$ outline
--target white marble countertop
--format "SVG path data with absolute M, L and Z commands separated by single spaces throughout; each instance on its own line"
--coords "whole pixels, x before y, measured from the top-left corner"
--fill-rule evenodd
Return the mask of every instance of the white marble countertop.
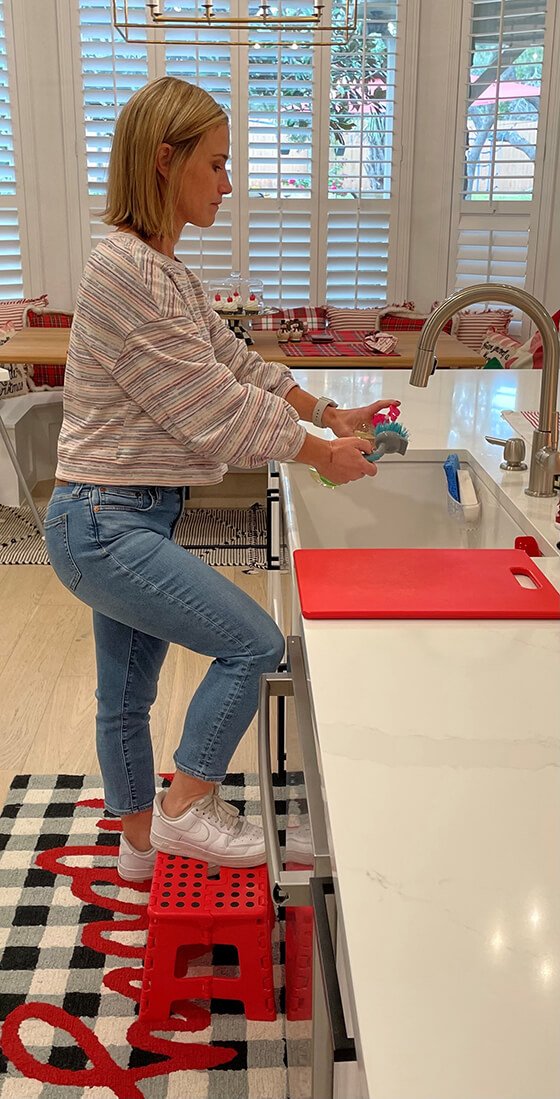
M 560 1018 L 560 631 L 558 621 L 303 621 L 303 633 L 312 688 L 339 912 L 351 983 L 350 996 L 360 1064 L 370 1099 L 559 1099 L 558 1025 Z M 444 372 L 436 374 L 425 391 L 408 386 L 408 373 L 295 371 L 299 383 L 317 394 L 326 392 L 348 407 L 385 395 L 402 398 L 402 422 L 411 430 L 411 449 L 466 449 L 530 520 L 551 553 L 560 534 L 552 522 L 556 503 L 524 495 L 528 475 L 501 472 L 501 449 L 484 442 L 484 434 L 513 435 L 500 416 L 503 409 L 537 409 L 540 375 L 532 372 Z M 536 562 L 560 589 L 560 556 Z

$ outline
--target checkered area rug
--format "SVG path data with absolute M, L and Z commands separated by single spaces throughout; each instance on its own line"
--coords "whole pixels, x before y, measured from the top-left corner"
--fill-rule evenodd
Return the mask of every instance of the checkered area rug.
M 84 776 L 19 776 L 14 779 L 0 821 L 0 1095 L 4 1099 L 161 1099 L 288 1099 L 283 1008 L 283 925 L 277 921 L 272 941 L 278 1017 L 275 1022 L 246 1021 L 239 1001 L 184 1001 L 167 1031 L 153 1030 L 138 1019 L 141 971 L 146 936 L 149 883 L 124 886 L 115 871 L 120 821 L 104 817 L 99 777 Z M 260 807 L 257 775 L 233 773 L 223 783 L 223 794 L 251 819 L 258 819 Z M 284 826 L 288 798 L 302 797 L 299 775 L 292 775 L 289 788 L 277 785 L 275 794 L 279 825 Z M 224 945 L 197 960 L 203 974 L 214 964 L 224 976 L 233 961 Z
M 186 508 L 176 528 L 175 540 L 212 566 L 238 566 L 250 569 L 266 569 L 266 509 L 260 504 L 256 503 L 246 508 Z M 30 512 L 25 506 L 18 509 L 0 506 L 0 564 L 49 564 L 45 545 L 38 532 Z M 44 519 L 45 508 L 39 508 L 39 512 Z

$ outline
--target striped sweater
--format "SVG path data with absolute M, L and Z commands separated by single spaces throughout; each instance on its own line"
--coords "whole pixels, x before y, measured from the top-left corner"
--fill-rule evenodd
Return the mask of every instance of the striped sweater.
M 286 366 L 267 362 L 235 336 L 209 306 L 201 282 L 179 262 L 165 257 L 131 234 L 114 232 L 91 253 L 79 288 L 70 339 L 64 390 L 64 414 L 58 449 L 57 477 L 85 483 L 175 486 L 219 483 L 230 464 L 255 468 L 271 458 L 292 459 L 302 447 L 306 434 L 294 409 L 283 398 L 297 384 Z

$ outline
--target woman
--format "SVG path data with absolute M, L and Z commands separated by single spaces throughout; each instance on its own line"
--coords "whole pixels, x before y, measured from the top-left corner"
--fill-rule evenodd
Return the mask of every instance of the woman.
M 389 401 L 346 412 L 303 391 L 283 365 L 265 362 L 236 338 L 209 306 L 199 280 L 173 257 L 184 224 L 211 226 L 224 196 L 232 192 L 227 170 L 229 135 L 226 114 L 205 91 L 174 78 L 163 78 L 140 89 L 125 106 L 117 123 L 111 155 L 105 221 L 116 228 L 91 254 L 79 288 L 69 348 L 56 480 L 45 525 L 48 554 L 60 580 L 93 610 L 98 680 L 96 738 L 107 811 L 123 818 L 118 870 L 127 881 L 150 879 L 157 849 L 239 868 L 264 861 L 263 833 L 217 795 L 232 755 L 255 712 L 260 674 L 276 669 L 285 643 L 271 618 L 248 596 L 171 539 L 184 505 L 184 485 L 220 483 L 229 463 L 254 467 L 274 458 L 311 464 L 332 481 L 342 483 L 376 474 L 376 466 L 364 459 L 372 445 L 351 435 L 357 426 Z M 175 757 L 176 772 L 169 788 L 156 794 L 149 717 L 162 664 L 170 641 L 215 658 L 188 709 Z M 332 442 L 307 433 L 299 420 L 313 420 L 338 436 Z

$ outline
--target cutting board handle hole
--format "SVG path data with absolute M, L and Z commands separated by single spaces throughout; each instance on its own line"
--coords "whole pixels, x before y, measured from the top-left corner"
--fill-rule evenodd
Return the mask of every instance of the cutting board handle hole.
M 513 576 L 521 587 L 527 589 L 537 589 L 540 587 L 529 573 L 512 569 Z

